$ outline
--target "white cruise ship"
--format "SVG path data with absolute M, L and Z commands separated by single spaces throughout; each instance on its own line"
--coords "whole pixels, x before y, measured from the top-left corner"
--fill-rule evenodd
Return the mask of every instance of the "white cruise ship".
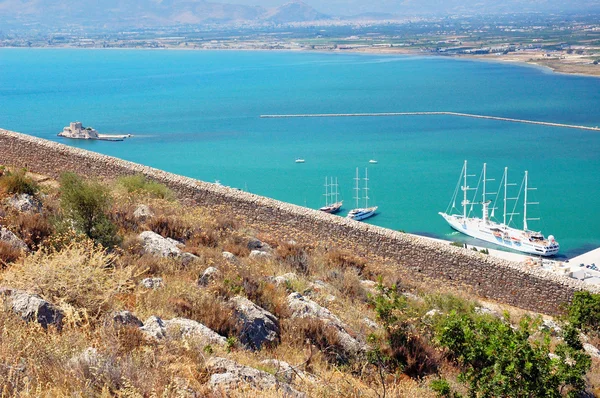
M 454 229 L 471 237 L 524 253 L 542 256 L 553 256 L 559 252 L 559 244 L 551 234 L 546 238 L 541 233 L 529 230 L 527 222 L 533 220 L 539 220 L 539 218 L 527 218 L 527 205 L 537 205 L 537 202 L 528 202 L 528 192 L 536 189 L 528 187 L 528 172 L 525 171 L 524 179 L 517 197 L 507 197 L 508 187 L 516 185 L 508 183 L 508 168 L 504 169 L 503 177 L 500 185 L 503 189 L 503 216 L 502 223 L 493 220 L 495 207 L 499 197 L 497 193 L 486 193 L 486 183 L 493 180 L 487 179 L 485 163 L 476 189 L 468 186 L 468 178 L 475 175 L 467 175 L 467 161 L 465 161 L 460 178 L 451 201 L 446 212 L 439 213 L 448 223 Z M 520 214 L 515 212 L 521 195 L 523 195 L 523 229 L 512 227 L 513 217 Z M 482 218 L 471 217 L 474 204 L 480 204 L 482 208 Z M 462 213 L 456 207 L 456 199 L 461 189 L 463 192 Z M 475 201 L 481 184 L 482 188 L 481 202 Z M 514 201 L 513 209 L 509 212 L 507 208 L 509 201 Z M 493 205 L 491 200 L 486 199 L 490 195 L 497 195 Z M 473 191 L 473 200 L 469 200 L 469 194 Z

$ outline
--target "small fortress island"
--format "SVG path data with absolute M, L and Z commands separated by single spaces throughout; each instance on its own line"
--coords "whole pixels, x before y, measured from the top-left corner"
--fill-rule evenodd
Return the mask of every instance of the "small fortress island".
M 57 135 L 61 137 L 76 139 L 93 140 L 120 141 L 122 141 L 126 138 L 132 137 L 132 134 L 118 135 L 113 135 L 99 134 L 96 130 L 91 127 L 83 127 L 82 122 L 71 122 L 69 126 L 64 127 L 63 131 Z

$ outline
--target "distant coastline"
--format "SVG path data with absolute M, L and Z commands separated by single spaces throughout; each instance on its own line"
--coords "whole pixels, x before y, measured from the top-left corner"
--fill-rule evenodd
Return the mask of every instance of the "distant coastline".
M 479 61 L 503 63 L 542 68 L 555 73 L 568 75 L 600 78 L 600 65 L 582 61 L 584 57 L 563 55 L 555 57 L 544 57 L 545 51 L 513 52 L 506 54 L 469 55 L 461 54 L 440 54 L 396 47 L 373 47 L 346 49 L 342 50 L 336 49 L 279 48 L 270 49 L 266 48 L 243 47 L 237 48 L 210 48 L 173 46 L 155 47 L 102 47 L 98 46 L 84 47 L 64 45 L 56 46 L 36 46 L 28 47 L 10 46 L 0 47 L 0 49 L 34 49 L 38 50 L 53 49 L 88 50 L 119 50 L 123 51 L 134 50 L 177 51 L 228 51 L 275 52 L 307 52 L 341 54 L 363 54 L 367 55 L 414 56 L 448 58 L 472 61 Z

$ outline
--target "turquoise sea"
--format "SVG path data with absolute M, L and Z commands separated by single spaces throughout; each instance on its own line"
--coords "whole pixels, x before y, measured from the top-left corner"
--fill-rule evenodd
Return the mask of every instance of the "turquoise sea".
M 260 114 L 451 111 L 593 126 L 600 126 L 600 79 L 556 74 L 540 68 L 508 64 L 421 57 L 283 52 L 216 52 L 120 50 L 0 49 L 0 126 L 212 182 L 218 180 L 227 185 L 315 209 L 324 204 L 324 176 L 338 177 L 346 211 L 352 207 L 355 169 L 368 167 L 371 203 L 379 206 L 379 214 L 367 222 L 390 228 L 459 240 L 437 213 L 445 210 L 455 187 L 464 160 L 468 160 L 474 175 L 480 172 L 482 163 L 487 161 L 489 177 L 499 180 L 504 166 L 508 166 L 512 181 L 520 184 L 524 170 L 529 170 L 531 185 L 538 188 L 531 200 L 541 204 L 530 208 L 532 218 L 541 215 L 542 223 L 530 222 L 530 227 L 557 236 L 563 255 L 574 255 L 600 246 L 600 132 L 441 116 L 417 116 L 374 118 L 260 119 Z M 104 133 L 130 133 L 136 136 L 124 142 L 89 142 L 61 139 L 55 135 L 75 119 Z M 294 163 L 296 156 L 307 160 L 303 165 Z M 369 159 L 377 159 L 379 164 L 369 165 Z

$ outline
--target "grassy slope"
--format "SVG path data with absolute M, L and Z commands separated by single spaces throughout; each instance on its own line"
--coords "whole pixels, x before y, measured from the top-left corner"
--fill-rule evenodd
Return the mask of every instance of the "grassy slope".
M 34 253 L 15 253 L 0 244 L 0 286 L 23 289 L 37 294 L 61 307 L 66 313 L 65 325 L 60 332 L 25 323 L 9 311 L 0 311 L 0 385 L 7 396 L 119 395 L 128 396 L 183 396 L 194 391 L 201 395 L 212 394 L 206 384 L 210 376 L 204 365 L 209 356 L 226 356 L 240 363 L 273 373 L 277 370 L 261 364 L 262 360 L 275 358 L 295 365 L 315 376 L 316 381 L 296 379 L 294 387 L 313 396 L 382 396 L 384 383 L 388 396 L 415 397 L 437 396 L 428 386 L 431 380 L 444 376 L 459 391 L 466 392 L 466 388 L 456 381 L 459 369 L 435 343 L 430 324 L 423 316 L 429 309 L 473 311 L 475 297 L 449 295 L 442 289 L 407 284 L 381 266 L 346 252 L 326 250 L 318 245 L 300 246 L 292 242 L 270 241 L 231 218 L 179 203 L 158 187 L 136 186 L 137 190 L 130 192 L 122 185 L 132 188 L 131 181 L 124 184 L 106 183 L 113 200 L 108 214 L 123 240 L 111 253 L 95 246 L 93 242 L 68 228 L 68 218 L 61 206 L 56 182 L 35 176 L 44 181 L 38 196 L 44 205 L 42 214 L 19 213 L 3 203 L 0 207 L 0 222 L 26 241 Z M 336 340 L 326 329 L 312 323 L 291 319 L 286 298 L 291 291 L 301 292 L 333 312 L 347 325 L 350 334 L 363 341 L 384 341 L 384 328 L 369 326 L 365 320 L 378 321 L 367 280 L 379 280 L 389 286 L 395 283 L 401 290 L 417 294 L 407 300 L 413 332 L 433 366 L 421 370 L 422 356 L 407 357 L 405 369 L 380 369 L 363 357 L 343 362 L 335 359 Z M 144 336 L 136 327 L 113 327 L 109 321 L 111 312 L 127 309 L 143 321 L 153 315 L 166 319 L 181 317 L 197 320 L 230 340 L 226 348 L 202 346 L 193 341 L 168 340 L 157 342 Z M 275 315 L 281 321 L 281 344 L 256 352 L 247 351 L 233 339 L 240 330 L 228 300 L 239 293 Z M 185 266 L 181 260 L 157 258 L 144 253 L 136 236 L 147 229 L 186 243 L 184 249 L 199 258 Z M 273 256 L 267 260 L 250 258 L 247 244 L 254 236 L 273 246 Z M 207 288 L 199 288 L 195 282 L 208 266 L 219 268 L 220 275 Z M 144 222 L 135 218 L 132 212 L 142 202 L 150 207 L 155 215 Z M 139 285 L 145 277 L 162 277 L 165 287 L 153 291 Z M 294 271 L 298 279 L 278 286 L 267 278 Z M 97 349 L 98 357 L 92 364 L 77 358 L 89 347 Z M 525 313 L 519 309 L 496 305 L 499 311 L 508 310 L 515 321 Z M 234 253 L 239 260 L 231 263 L 223 258 L 222 251 Z M 0 194 L 0 204 L 9 196 L 5 185 Z M 596 363 L 590 375 L 594 380 L 598 371 Z M 326 286 L 315 285 L 315 281 L 324 281 Z M 408 371 L 419 368 L 416 375 Z M 239 396 L 248 394 L 241 388 Z

